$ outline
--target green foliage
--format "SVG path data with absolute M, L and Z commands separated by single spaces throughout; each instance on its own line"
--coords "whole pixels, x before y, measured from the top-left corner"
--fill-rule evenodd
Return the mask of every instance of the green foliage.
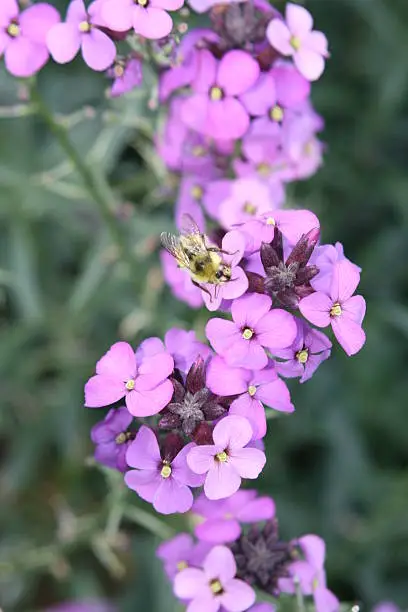
M 0 307 L 4 320 L 0 330 L 0 375 L 1 379 L 0 448 L 0 604 L 6 611 L 27 612 L 64 599 L 104 595 L 117 600 L 121 611 L 172 612 L 173 599 L 154 553 L 158 534 L 184 526 L 181 518 L 152 524 L 150 508 L 129 494 L 120 502 L 122 517 L 112 515 L 112 495 L 122 495 L 121 490 L 86 459 L 92 454 L 88 431 L 100 412 L 83 410 L 83 384 L 92 372 L 96 360 L 118 337 L 137 343 L 148 335 L 161 335 L 174 324 L 202 331 L 207 313 L 194 312 L 176 301 L 163 285 L 157 252 L 158 234 L 172 225 L 174 190 L 151 146 L 151 134 L 159 119 L 147 106 L 155 80 L 147 73 L 145 88 L 120 101 L 106 100 L 104 76 L 92 74 L 79 61 L 68 67 L 48 66 L 40 76 L 38 88 L 51 110 L 58 114 L 81 158 L 85 160 L 108 210 L 89 196 L 83 177 L 72 166 L 46 124 L 16 99 L 18 90 L 26 86 L 0 73 Z M 261 488 L 276 498 L 282 534 L 285 538 L 316 531 L 327 539 L 329 584 L 344 601 L 363 601 L 367 608 L 384 597 L 407 605 L 408 537 L 408 431 L 406 427 L 408 336 L 408 182 L 406 168 L 408 137 L 408 79 L 406 67 L 408 6 L 404 0 L 311 0 L 307 3 L 318 27 L 329 35 L 332 57 L 322 81 L 314 86 L 316 108 L 325 118 L 326 163 L 314 179 L 296 187 L 292 197 L 320 215 L 324 241 L 342 241 L 349 257 L 363 267 L 362 290 L 368 301 L 366 349 L 350 360 L 338 349 L 307 385 L 291 384 L 297 410 L 294 416 L 269 420 L 268 468 L 260 480 Z

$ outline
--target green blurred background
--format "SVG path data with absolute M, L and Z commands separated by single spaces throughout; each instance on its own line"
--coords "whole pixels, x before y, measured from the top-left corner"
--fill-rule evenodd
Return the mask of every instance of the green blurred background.
M 92 167 L 100 188 L 108 177 L 118 205 L 117 217 L 136 261 L 132 271 L 124 260 L 97 205 L 89 198 L 80 179 L 43 122 L 34 116 L 12 118 L 17 95 L 25 97 L 24 86 L 0 71 L 0 365 L 1 387 L 0 436 L 0 605 L 6 612 L 39 610 L 64 599 L 99 596 L 117 601 L 120 611 L 173 612 L 173 602 L 153 550 L 160 539 L 150 532 L 165 533 L 169 525 L 181 528 L 178 518 L 157 525 L 134 495 L 129 497 L 135 511 L 122 522 L 123 533 L 118 533 L 115 496 L 121 496 L 117 481 L 92 465 L 89 429 L 102 413 L 83 409 L 83 383 L 92 373 L 96 359 L 119 337 L 136 344 L 148 335 L 161 335 L 173 324 L 201 331 L 208 313 L 192 311 L 174 299 L 162 282 L 157 253 L 157 235 L 172 223 L 173 198 L 151 145 L 151 130 L 157 116 L 146 108 L 152 82 L 126 99 L 112 103 L 103 95 L 108 83 L 78 62 L 66 67 L 49 66 L 40 74 L 39 87 L 50 108 L 61 115 L 78 150 Z M 324 242 L 342 241 L 349 257 L 363 267 L 361 290 L 368 302 L 366 348 L 351 360 L 338 348 L 307 385 L 290 384 L 297 410 L 293 417 L 270 421 L 267 443 L 268 465 L 258 485 L 277 500 L 282 535 L 286 538 L 313 531 L 327 539 L 329 584 L 343 601 L 363 601 L 367 611 L 374 602 L 387 598 L 408 605 L 408 305 L 408 42 L 408 3 L 404 0 L 311 0 L 306 3 L 319 28 L 328 34 L 332 56 L 323 79 L 312 88 L 315 105 L 327 122 L 323 137 L 327 145 L 324 166 L 313 179 L 295 187 L 296 201 L 320 215 Z

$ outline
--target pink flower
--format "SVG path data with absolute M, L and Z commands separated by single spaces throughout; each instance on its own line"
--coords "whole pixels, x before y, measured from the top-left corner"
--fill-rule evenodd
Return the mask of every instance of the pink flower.
M 85 405 L 90 408 L 107 406 L 125 397 L 126 407 L 132 415 L 140 417 L 159 413 L 170 401 L 173 393 L 173 386 L 168 377 L 173 370 L 174 364 L 173 358 L 166 352 L 159 353 L 137 358 L 131 346 L 125 342 L 117 342 L 109 350 L 96 364 L 96 375 L 89 379 L 85 387 Z
M 285 56 L 292 56 L 295 64 L 301 74 L 310 81 L 316 80 L 320 77 L 324 70 L 325 58 L 329 57 L 327 46 L 327 38 L 322 32 L 316 31 L 312 31 L 313 21 L 311 14 L 304 7 L 290 3 L 286 5 L 285 21 L 278 19 L 273 19 L 270 23 L 267 29 L 267 38 L 272 46 Z
M 305 382 L 311 378 L 316 370 L 322 362 L 330 357 L 332 343 L 323 333 L 309 327 L 304 321 L 297 319 L 298 333 L 295 340 L 290 348 L 280 350 L 276 351 L 274 356 L 284 360 L 275 362 L 276 371 L 282 376 L 287 378 L 300 377 L 300 383 Z
M 191 566 L 200 566 L 211 548 L 211 545 L 205 542 L 201 542 L 195 543 L 192 536 L 186 533 L 181 533 L 170 540 L 166 541 L 159 546 L 156 552 L 157 557 L 161 559 L 164 563 L 167 576 L 173 580 L 177 573 Z
M 281 309 L 275 309 L 271 311 L 272 300 L 266 295 L 250 294 L 233 301 L 231 309 L 233 321 L 216 318 L 211 319 L 206 325 L 206 335 L 214 348 L 225 360 L 228 365 L 241 367 L 254 370 L 261 370 L 268 364 L 268 357 L 264 349 L 271 350 L 285 348 L 291 345 L 296 336 L 297 330 L 293 316 Z
M 198 340 L 194 331 L 187 331 L 176 328 L 170 328 L 165 335 L 165 344 L 166 350 L 173 356 L 175 368 L 186 374 L 192 365 L 200 355 L 205 361 L 212 353 L 210 347 Z
M 189 3 L 192 9 L 198 13 L 202 13 L 207 11 L 214 6 L 218 4 L 228 4 L 238 2 L 244 2 L 248 0 L 221 0 L 206 0 L 189 0 Z
M 361 349 L 365 342 L 365 334 L 361 326 L 365 313 L 366 305 L 363 296 L 353 294 L 360 280 L 360 275 L 355 265 L 344 259 L 334 265 L 330 294 L 316 292 L 302 299 L 299 304 L 299 309 L 305 318 L 318 327 L 327 327 L 330 323 L 338 341 L 348 355 L 353 355 Z
M 105 0 L 101 10 L 104 19 L 112 30 L 121 32 L 130 30 L 133 26 L 135 32 L 149 39 L 158 39 L 166 37 L 172 31 L 173 23 L 171 17 L 166 11 L 169 10 L 173 11 L 181 8 L 185 0 Z
M 47 46 L 53 58 L 57 63 L 64 64 L 72 61 L 80 49 L 85 63 L 92 69 L 96 71 L 103 71 L 113 64 L 116 54 L 116 49 L 115 45 L 108 35 L 101 31 L 98 26 L 106 25 L 100 21 L 99 14 L 100 0 L 93 1 L 86 10 L 83 0 L 72 0 L 68 7 L 65 23 L 54 25 L 47 34 Z
M 154 509 L 162 514 L 181 513 L 187 512 L 193 504 L 193 496 L 189 487 L 196 487 L 202 484 L 203 478 L 192 471 L 186 463 L 187 454 L 195 447 L 194 443 L 187 444 L 172 460 L 166 457 L 162 459 L 158 442 L 156 437 L 152 430 L 145 426 L 142 426 L 127 451 L 126 458 L 128 465 L 137 469 L 128 471 L 125 475 L 126 486 L 136 491 L 141 498 L 153 504 Z
M 214 445 L 203 445 L 192 448 L 187 457 L 187 462 L 190 468 L 197 474 L 206 474 L 204 486 L 204 491 L 208 499 L 221 499 L 231 496 L 239 489 L 242 478 L 256 479 L 266 463 L 265 453 L 255 448 L 246 447 L 252 438 L 252 429 L 248 420 L 240 416 L 233 415 L 224 418 L 218 422 L 213 431 L 213 437 Z
M 329 294 L 333 276 L 333 272 L 335 263 L 342 260 L 347 259 L 350 265 L 355 267 L 356 271 L 360 274 L 361 268 L 346 258 L 344 254 L 343 244 L 337 242 L 334 246 L 330 244 L 317 246 L 311 257 L 311 262 L 319 268 L 319 274 L 311 280 L 311 284 L 315 291 L 320 291 Z
M 290 398 L 289 391 L 285 383 L 279 379 L 272 362 L 268 367 L 261 370 L 252 370 L 228 366 L 222 357 L 216 356 L 211 360 L 207 370 L 207 386 L 216 394 L 222 396 L 240 396 L 231 403 L 230 414 L 235 414 L 245 417 L 250 421 L 253 431 L 253 439 L 260 439 L 266 435 L 266 421 L 263 403 L 279 411 L 291 413 L 295 410 Z
M 164 250 L 160 251 L 160 257 L 164 279 L 170 288 L 175 297 L 186 303 L 192 308 L 200 308 L 203 304 L 203 297 L 200 288 L 193 284 L 191 277 L 183 269 L 179 268 L 175 259 L 171 254 Z
M 393 603 L 391 602 L 382 602 L 378 604 L 373 608 L 372 612 L 402 612 L 402 610 Z
M 274 518 L 275 512 L 275 503 L 271 498 L 263 496 L 258 498 L 255 490 L 240 490 L 227 499 L 212 501 L 201 495 L 194 503 L 192 512 L 204 520 L 195 527 L 195 535 L 201 540 L 215 544 L 220 544 L 237 540 L 241 533 L 241 523 L 256 523 Z
M 1 0 L 0 5 L 0 57 L 4 54 L 5 66 L 10 73 L 17 77 L 28 77 L 39 71 L 48 61 L 49 53 L 46 44 L 46 36 L 49 29 L 60 21 L 59 12 L 51 5 L 44 3 L 39 3 L 26 9 L 20 13 L 17 0 Z
M 229 268 L 231 275 L 230 279 L 219 284 L 213 284 L 207 283 L 203 285 L 202 294 L 205 304 L 210 311 L 219 310 L 222 300 L 233 300 L 243 295 L 248 288 L 248 280 L 243 269 L 238 265 L 244 255 L 245 247 L 245 237 L 240 231 L 231 231 L 224 236 L 221 246 L 223 253 L 220 253 L 223 264 Z
M 217 61 L 209 50 L 204 49 L 199 52 L 197 74 L 192 84 L 193 94 L 185 100 L 181 110 L 182 118 L 186 125 L 199 132 L 221 140 L 237 139 L 244 135 L 248 128 L 250 123 L 249 115 L 238 97 L 253 86 L 257 79 L 260 71 L 258 63 L 246 52 L 238 50 L 231 51 L 224 55 L 221 61 Z
M 257 177 L 237 179 L 232 182 L 230 196 L 221 203 L 218 213 L 218 219 L 223 226 L 228 229 L 232 229 L 236 225 L 242 224 L 263 213 L 268 212 L 282 205 L 285 195 L 284 190 L 281 183 L 277 183 L 274 191 Z
M 324 568 L 325 554 L 325 542 L 319 537 L 313 534 L 309 534 L 298 539 L 297 543 L 304 556 L 304 560 L 295 561 L 289 566 L 288 570 L 291 578 L 283 578 L 279 580 L 279 586 L 282 591 L 288 593 L 295 593 L 294 582 L 298 581 L 301 591 L 305 595 L 313 595 L 316 612 L 339 612 L 340 608 L 340 603 L 337 598 L 326 586 L 326 576 Z
M 130 57 L 130 58 L 118 60 L 113 67 L 109 70 L 108 75 L 109 76 L 114 79 L 110 92 L 110 97 L 119 97 L 131 91 L 141 84 L 143 75 L 142 70 L 142 63 L 140 59 L 136 57 Z
M 218 612 L 221 606 L 228 612 L 244 612 L 254 603 L 256 598 L 255 591 L 245 582 L 235 578 L 237 570 L 235 560 L 231 551 L 224 546 L 215 546 L 204 560 L 202 569 L 194 568 L 188 568 L 179 573 L 175 578 L 174 585 L 174 592 L 176 596 L 184 600 L 191 600 L 185 612 Z

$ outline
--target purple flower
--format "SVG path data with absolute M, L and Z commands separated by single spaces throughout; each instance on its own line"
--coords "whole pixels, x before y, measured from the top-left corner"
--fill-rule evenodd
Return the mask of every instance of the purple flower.
M 47 34 L 47 46 L 53 58 L 57 63 L 64 64 L 72 61 L 80 49 L 85 63 L 92 69 L 96 71 L 103 71 L 113 64 L 116 54 L 116 47 L 112 40 L 97 26 L 106 25 L 100 21 L 99 13 L 100 1 L 92 2 L 86 10 L 83 0 L 72 0 L 67 9 L 66 22 L 54 25 Z
M 179 268 L 175 259 L 171 254 L 164 250 L 160 251 L 160 257 L 162 265 L 164 278 L 175 297 L 186 303 L 192 308 L 200 308 L 203 304 L 203 298 L 201 289 L 192 283 L 191 276 L 185 273 L 183 269 Z
M 210 501 L 202 494 L 194 503 L 192 511 L 204 520 L 195 527 L 195 534 L 200 540 L 214 544 L 220 544 L 235 541 L 241 534 L 241 523 L 255 523 L 273 518 L 275 514 L 275 503 L 270 497 L 257 497 L 257 492 L 253 490 L 240 490 L 225 500 Z
M 0 13 L 0 57 L 4 54 L 5 66 L 10 73 L 17 77 L 29 77 L 41 69 L 48 62 L 49 55 L 46 43 L 46 36 L 49 29 L 60 21 L 59 12 L 51 5 L 44 3 L 39 3 L 26 9 L 20 13 L 17 0 L 1 0 Z
M 264 213 L 269 212 L 278 207 L 283 203 L 285 194 L 281 183 L 276 183 L 275 190 L 255 177 L 238 179 L 232 182 L 230 194 L 221 204 L 218 211 L 218 218 L 223 227 L 230 229 Z
M 202 13 L 207 11 L 215 5 L 220 4 L 220 0 L 189 0 L 190 6 L 198 13 Z M 244 2 L 247 0 L 222 0 L 222 4 L 226 5 L 227 4 L 238 2 Z
M 268 296 L 254 294 L 244 296 L 234 301 L 231 307 L 232 321 L 216 318 L 211 319 L 206 325 L 206 335 L 214 348 L 225 360 L 228 365 L 257 370 L 263 369 L 268 364 L 268 357 L 265 349 L 273 350 L 289 347 L 295 339 L 297 331 L 296 325 L 292 315 L 280 309 L 271 310 L 272 301 Z
M 123 342 L 117 342 L 109 350 L 96 364 L 96 375 L 90 378 L 85 387 L 85 405 L 90 408 L 107 406 L 125 397 L 126 407 L 132 415 L 140 417 L 153 415 L 161 411 L 170 402 L 173 392 L 173 386 L 168 377 L 173 370 L 174 364 L 173 358 L 166 351 L 149 356 L 136 356 L 130 344 Z
M 322 333 L 309 327 L 305 322 L 298 319 L 297 324 L 298 332 L 295 340 L 290 348 L 276 351 L 274 356 L 286 361 L 278 361 L 275 363 L 276 371 L 281 375 L 288 378 L 300 377 L 300 382 L 303 383 L 310 379 L 318 367 L 322 362 L 330 357 L 332 344 L 328 338 Z
M 205 304 L 210 311 L 218 310 L 223 300 L 233 300 L 243 295 L 248 288 L 248 280 L 243 269 L 238 264 L 240 263 L 245 251 L 245 237 L 241 232 L 234 230 L 225 235 L 223 239 L 221 248 L 223 252 L 221 254 L 223 264 L 229 268 L 231 273 L 230 280 L 224 282 L 216 285 L 207 283 L 203 285 L 202 294 Z
M 142 63 L 139 58 L 130 56 L 130 57 L 123 59 L 117 59 L 114 66 L 108 71 L 108 76 L 114 79 L 110 92 L 110 97 L 119 97 L 131 91 L 140 85 L 143 77 L 142 68 Z
M 166 457 L 162 459 L 158 442 L 156 437 L 152 430 L 145 426 L 142 426 L 127 451 L 126 458 L 128 465 L 138 469 L 130 470 L 125 474 L 125 482 L 128 487 L 136 491 L 141 498 L 153 504 L 155 510 L 163 514 L 169 514 L 177 512 L 183 513 L 188 511 L 193 503 L 193 496 L 189 487 L 196 487 L 202 484 L 203 478 L 192 471 L 187 464 L 186 457 L 195 445 L 191 443 L 185 446 L 173 459 Z
M 282 591 L 288 593 L 295 593 L 295 580 L 299 583 L 301 591 L 304 595 L 313 595 L 316 612 L 339 612 L 340 608 L 340 603 L 337 598 L 326 586 L 326 577 L 324 568 L 325 552 L 325 542 L 319 537 L 313 534 L 309 534 L 302 537 L 297 540 L 297 544 L 304 556 L 304 560 L 295 561 L 288 568 L 290 578 L 282 578 L 279 582 L 279 586 Z
M 171 11 L 180 9 L 184 5 L 184 0 L 105 0 L 101 11 L 104 18 L 111 29 L 121 32 L 130 30 L 133 26 L 135 32 L 149 39 L 158 39 L 166 37 L 172 31 L 173 23 L 171 17 L 166 11 L 171 9 Z
M 188 466 L 197 474 L 206 474 L 204 486 L 204 491 L 208 499 L 221 499 L 231 496 L 239 489 L 242 478 L 256 479 L 266 463 L 265 453 L 255 448 L 246 447 L 252 438 L 252 429 L 248 420 L 240 416 L 233 415 L 224 418 L 218 422 L 213 431 L 213 437 L 214 445 L 203 445 L 192 448 L 187 457 Z
M 327 47 L 327 38 L 322 32 L 312 31 L 313 23 L 312 15 L 303 7 L 291 3 L 287 3 L 285 17 L 286 22 L 280 19 L 273 19 L 270 23 L 267 29 L 267 36 L 269 41 L 272 46 L 285 56 L 292 56 L 295 64 L 300 73 L 306 78 L 311 81 L 317 80 L 324 71 L 325 60 L 329 55 Z
M 299 304 L 299 309 L 305 318 L 318 327 L 326 327 L 331 324 L 334 333 L 338 341 L 348 355 L 353 355 L 361 349 L 365 342 L 365 334 L 361 326 L 365 313 L 366 305 L 363 296 L 353 294 L 359 283 L 360 275 L 355 265 L 344 259 L 334 264 L 333 275 L 330 293 L 316 292 L 302 299 Z
M 92 599 L 72 601 L 62 603 L 51 607 L 52 608 L 47 608 L 46 612 L 116 612 L 116 608 L 108 602 L 102 600 Z
M 283 412 L 294 412 L 294 407 L 290 399 L 289 391 L 286 385 L 278 376 L 271 361 L 268 367 L 261 370 L 252 370 L 228 366 L 221 357 L 216 356 L 210 362 L 207 374 L 207 384 L 212 391 L 220 395 L 229 396 L 240 396 L 231 403 L 230 414 L 237 414 L 246 418 L 250 421 L 253 431 L 253 439 L 260 439 L 266 435 L 266 420 L 263 404 Z
M 187 373 L 192 365 L 200 355 L 204 360 L 211 355 L 211 349 L 205 344 L 198 340 L 194 331 L 187 331 L 176 328 L 172 328 L 165 333 L 165 346 L 168 352 L 173 356 L 175 367 L 183 373 Z
M 219 63 L 209 50 L 204 49 L 199 52 L 197 74 L 192 84 L 193 94 L 187 98 L 182 107 L 182 118 L 186 125 L 199 132 L 222 140 L 237 139 L 243 136 L 247 130 L 250 122 L 248 113 L 238 97 L 253 86 L 257 79 L 260 71 L 258 63 L 246 52 L 238 50 L 229 51 Z
M 191 535 L 186 533 L 182 533 L 160 545 L 155 553 L 164 563 L 166 573 L 170 580 L 173 580 L 177 573 L 191 566 L 200 566 L 211 548 L 211 545 L 205 542 L 201 542 L 195 543 Z
M 280 232 L 289 245 L 293 246 L 298 242 L 302 235 L 306 234 L 314 228 L 320 227 L 319 221 L 315 214 L 307 210 L 270 210 L 264 214 L 245 223 L 240 229 L 244 232 L 247 237 L 247 250 L 251 252 L 260 250 L 262 242 L 269 243 L 273 241 L 275 233 L 275 226 Z
M 391 602 L 382 602 L 378 604 L 373 608 L 372 612 L 402 612 L 401 609 Z
M 228 612 L 242 612 L 246 610 L 255 602 L 256 596 L 254 590 L 247 584 L 241 580 L 235 578 L 237 569 L 233 555 L 229 549 L 224 546 L 215 546 L 204 560 L 202 569 L 194 568 L 188 568 L 176 575 L 174 583 L 174 592 L 176 596 L 184 600 L 191 600 L 185 612 L 218 612 L 221 606 Z
M 295 109 L 307 98 L 310 93 L 310 83 L 290 64 L 283 64 L 275 66 L 269 73 L 263 73 L 258 80 L 252 89 L 246 92 L 242 97 L 242 101 L 250 114 L 253 116 L 262 118 L 257 120 L 258 128 L 265 130 L 270 131 L 270 123 L 275 126 L 275 132 L 270 132 L 278 135 L 281 125 L 286 122 L 287 116 L 294 116 L 290 109 Z
M 128 468 L 125 457 L 127 449 L 131 441 L 132 434 L 127 431 L 134 418 L 124 406 L 117 409 L 111 409 L 103 420 L 95 425 L 91 431 L 91 439 L 96 444 L 95 455 L 95 459 L 102 464 L 120 471 L 125 472 Z
M 200 203 L 204 193 L 206 182 L 206 178 L 204 177 L 187 176 L 182 178 L 176 205 L 175 216 L 176 224 L 180 230 L 183 228 L 183 218 L 185 214 L 189 214 L 194 220 L 202 232 L 205 230 L 205 220 Z
M 346 258 L 344 254 L 344 250 L 341 243 L 338 242 L 334 245 L 323 245 L 316 247 L 316 248 L 311 258 L 313 264 L 315 264 L 319 269 L 319 274 L 312 279 L 311 284 L 315 291 L 320 291 L 329 294 L 333 275 L 334 265 L 337 261 L 341 261 L 347 259 L 350 265 L 354 266 L 356 271 L 360 274 L 361 268 Z

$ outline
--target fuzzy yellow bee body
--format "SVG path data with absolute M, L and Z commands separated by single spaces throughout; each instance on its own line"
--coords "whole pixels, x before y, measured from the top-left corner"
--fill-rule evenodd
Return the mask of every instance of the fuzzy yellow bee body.
M 197 285 L 202 285 L 207 283 L 217 285 L 231 280 L 231 267 L 223 261 L 221 254 L 223 252 L 218 247 L 208 244 L 208 239 L 206 235 L 202 233 L 193 219 L 188 215 L 184 215 L 182 221 L 183 227 L 179 236 L 164 231 L 161 235 L 161 242 L 163 246 L 176 260 L 179 267 L 184 268 L 189 271 L 192 281 Z

